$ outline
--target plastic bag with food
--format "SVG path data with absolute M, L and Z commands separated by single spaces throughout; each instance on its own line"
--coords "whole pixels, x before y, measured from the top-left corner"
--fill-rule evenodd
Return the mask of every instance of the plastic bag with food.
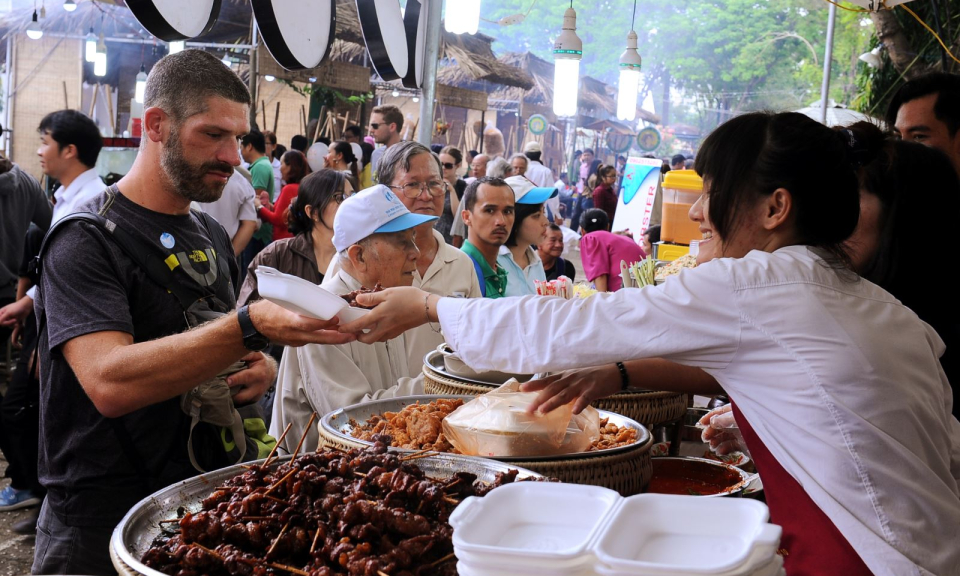
M 538 393 L 524 393 L 519 391 L 520 384 L 513 378 L 495 390 L 480 396 L 460 407 L 443 420 L 443 432 L 451 444 L 463 454 L 482 456 L 553 456 L 586 451 L 599 436 L 599 413 L 590 406 L 578 415 L 572 415 L 572 403 L 556 409 L 545 415 L 528 413 L 527 409 Z

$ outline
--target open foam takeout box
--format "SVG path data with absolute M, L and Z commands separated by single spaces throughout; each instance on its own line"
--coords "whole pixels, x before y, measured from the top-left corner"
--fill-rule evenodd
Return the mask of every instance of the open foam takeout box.
M 262 297 L 280 306 L 304 316 L 327 321 L 337 316 L 342 324 L 349 323 L 369 313 L 371 310 L 352 307 L 341 297 L 311 282 L 290 274 L 283 273 L 271 267 L 261 265 L 256 268 L 258 287 L 258 291 Z

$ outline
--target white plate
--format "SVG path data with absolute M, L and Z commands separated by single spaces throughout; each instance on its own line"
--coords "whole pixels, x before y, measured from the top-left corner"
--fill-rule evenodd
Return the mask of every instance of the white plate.
M 280 306 L 304 316 L 322 320 L 329 320 L 349 306 L 343 298 L 330 292 L 319 286 L 296 276 L 280 272 L 273 268 L 261 265 L 257 267 L 258 291 L 262 297 Z

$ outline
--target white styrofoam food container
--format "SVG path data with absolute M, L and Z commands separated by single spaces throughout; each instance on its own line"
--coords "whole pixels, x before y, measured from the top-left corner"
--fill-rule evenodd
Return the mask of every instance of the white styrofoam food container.
M 458 558 L 468 564 L 477 566 L 481 564 L 502 568 L 524 565 L 562 570 L 581 566 L 590 562 L 587 547 L 621 497 L 615 491 L 601 487 L 556 483 L 521 482 L 503 486 L 492 491 L 483 498 L 469 497 L 456 507 L 449 520 L 454 529 L 453 542 Z
M 743 499 L 709 499 L 674 495 L 644 494 L 624 499 L 613 491 L 598 487 L 555 483 L 516 483 L 497 488 L 483 498 L 466 498 L 451 515 L 454 549 L 466 575 L 483 576 L 516 574 L 526 576 L 601 574 L 612 576 L 658 576 L 699 575 L 722 576 L 776 576 L 783 562 L 776 554 L 782 529 L 768 522 L 768 508 L 758 501 Z
M 343 323 L 351 322 L 368 313 L 366 309 L 352 307 L 342 298 L 313 283 L 293 275 L 280 272 L 273 268 L 261 265 L 256 268 L 259 294 L 264 298 L 280 306 L 304 316 L 322 320 L 329 320 L 336 316 Z

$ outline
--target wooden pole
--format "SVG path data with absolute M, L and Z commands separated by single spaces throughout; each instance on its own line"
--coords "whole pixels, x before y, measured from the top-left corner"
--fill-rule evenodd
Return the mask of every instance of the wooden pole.
M 266 130 L 267 124 L 267 117 L 265 107 L 265 101 L 261 99 L 261 109 L 263 121 L 262 128 Z
M 325 116 L 326 111 L 326 107 L 324 104 L 321 108 L 320 113 L 317 118 L 317 124 L 313 135 L 312 142 L 316 142 L 320 131 L 321 125 Z
M 301 106 L 301 115 L 302 129 L 299 133 L 306 135 L 307 128 L 308 124 L 307 119 L 307 115 L 305 107 L 302 103 Z
M 90 107 L 87 116 L 91 118 L 94 118 L 95 109 L 97 101 L 99 94 L 100 85 L 98 82 L 94 87 L 93 98 L 92 96 Z
M 116 134 L 116 120 L 114 116 L 114 110 L 112 94 L 112 87 L 109 85 L 105 85 L 105 97 L 107 101 L 107 108 L 111 126 L 111 134 L 115 136 Z
M 276 134 L 277 130 L 279 117 L 280 107 L 280 101 L 277 101 L 275 111 L 275 116 L 273 126 L 273 133 Z
M 62 84 L 64 100 L 64 106 L 65 110 L 70 108 L 67 90 L 67 86 L 66 81 L 63 81 Z

